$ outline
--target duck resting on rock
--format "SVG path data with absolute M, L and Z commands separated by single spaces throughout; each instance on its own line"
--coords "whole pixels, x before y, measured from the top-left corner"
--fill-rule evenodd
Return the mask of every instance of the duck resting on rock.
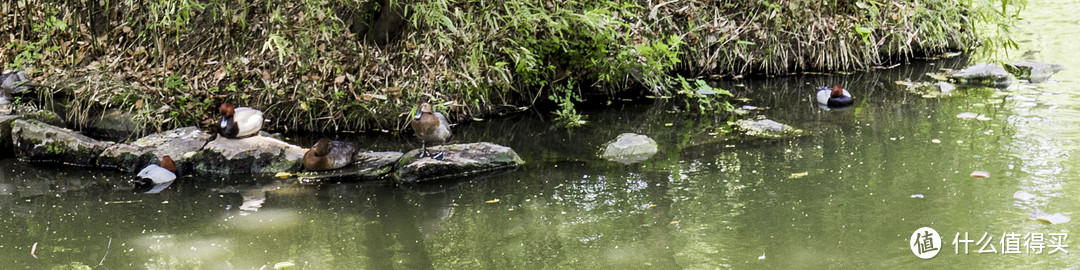
M 819 87 L 816 96 L 817 102 L 821 105 L 826 106 L 829 108 L 839 108 L 852 105 L 854 101 L 850 93 L 840 85 L 838 84 L 833 86 L 831 90 L 826 87 Z
M 419 105 L 419 110 L 412 119 L 411 126 L 415 134 L 422 141 L 422 151 L 419 156 L 421 158 L 430 156 L 440 161 L 444 156 L 444 151 L 430 155 L 426 149 L 426 143 L 444 143 L 451 135 L 450 126 L 446 118 L 443 114 L 433 111 L 432 105 L 425 101 Z
M 219 134 L 226 138 L 235 138 L 252 136 L 258 133 L 261 128 L 263 121 L 262 112 L 256 109 L 245 107 L 236 107 L 226 101 L 220 105 L 219 112 L 222 116 L 220 124 Z
M 306 152 L 303 158 L 302 163 L 305 169 L 311 171 L 318 171 L 338 169 L 346 166 L 352 163 L 353 156 L 357 150 L 355 146 L 349 143 L 340 141 L 333 141 L 323 138 L 316 142 L 314 146 Z

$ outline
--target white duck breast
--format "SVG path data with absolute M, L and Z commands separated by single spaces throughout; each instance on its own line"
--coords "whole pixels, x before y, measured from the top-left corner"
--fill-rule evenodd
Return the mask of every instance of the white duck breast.
M 176 179 L 176 174 L 166 169 L 155 164 L 151 164 L 146 167 L 139 172 L 138 176 L 142 178 L 149 179 L 155 184 L 159 184 L 168 182 L 172 181 Z
M 827 89 L 822 89 L 817 92 L 816 97 L 818 103 L 823 104 L 828 104 L 828 102 L 831 97 L 831 90 Z M 843 95 L 849 97 L 851 96 L 849 92 L 845 89 L 841 91 L 843 91 Z
M 238 129 L 237 137 L 243 137 L 256 134 L 260 130 L 263 123 L 263 116 L 261 111 L 248 107 L 240 107 L 234 109 L 235 112 L 233 118 L 237 125 Z

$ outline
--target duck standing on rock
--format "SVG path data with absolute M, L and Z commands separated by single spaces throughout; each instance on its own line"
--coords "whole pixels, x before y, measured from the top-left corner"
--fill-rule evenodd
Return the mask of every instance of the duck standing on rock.
M 432 107 L 427 101 L 420 103 L 419 110 L 412 120 L 411 126 L 416 136 L 419 137 L 422 143 L 422 151 L 419 156 L 421 158 L 431 156 L 437 160 L 442 160 L 445 152 L 440 152 L 430 156 L 426 149 L 426 143 L 430 142 L 435 143 L 444 143 L 451 135 L 450 125 L 444 115 L 433 111 Z
M 818 90 L 816 95 L 818 103 L 829 108 L 839 108 L 852 105 L 854 101 L 850 93 L 840 85 L 836 84 L 830 91 L 827 87 L 820 87 Z
M 262 111 L 248 107 L 236 107 L 226 101 L 220 105 L 219 112 L 222 116 L 220 124 L 219 134 L 227 138 L 232 138 L 245 137 L 257 134 L 261 128 L 263 121 Z
M 166 155 L 161 158 L 160 165 L 155 164 L 151 164 L 142 169 L 138 174 L 139 179 L 135 180 L 135 183 L 139 185 L 158 185 L 154 189 L 146 193 L 157 193 L 169 186 L 161 184 L 169 184 L 177 178 L 176 174 L 177 168 L 175 163 L 170 156 Z
M 353 156 L 357 150 L 355 146 L 349 143 L 340 141 L 333 141 L 323 138 L 316 142 L 314 146 L 305 153 L 302 164 L 306 170 L 313 171 L 317 171 L 338 169 L 346 166 L 352 163 Z

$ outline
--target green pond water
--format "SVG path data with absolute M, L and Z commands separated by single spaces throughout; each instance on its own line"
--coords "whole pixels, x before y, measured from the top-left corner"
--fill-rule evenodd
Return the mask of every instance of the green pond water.
M 589 124 L 572 130 L 553 128 L 549 114 L 533 111 L 456 126 L 455 142 L 489 141 L 513 147 L 528 163 L 519 169 L 418 186 L 395 186 L 385 182 L 331 183 L 308 186 L 271 178 L 186 176 L 162 194 L 141 194 L 131 189 L 131 175 L 105 170 L 0 160 L 0 263 L 3 269 L 258 269 L 289 261 L 299 269 L 701 269 L 1062 268 L 1079 268 L 1080 240 L 1064 238 L 1065 251 L 1029 253 L 1023 235 L 1042 233 L 1049 247 L 1052 233 L 1076 233 L 1077 221 L 1051 225 L 1035 220 L 1038 215 L 1056 213 L 1075 218 L 1080 201 L 1077 165 L 1080 148 L 1080 53 L 1076 51 L 1080 5 L 1067 1 L 1042 1 L 1029 7 L 1019 37 L 1021 48 L 1009 57 L 1062 64 L 1065 68 L 1043 84 L 1015 84 L 1007 90 L 967 89 L 946 97 L 928 98 L 904 90 L 895 81 L 929 79 L 922 74 L 969 64 L 960 58 L 915 63 L 888 70 L 845 76 L 809 76 L 751 79 L 719 84 L 750 100 L 743 103 L 768 109 L 754 113 L 805 130 L 802 137 L 778 140 L 728 140 L 723 127 L 728 120 L 677 112 L 675 103 L 615 104 L 599 110 L 585 110 Z M 624 165 L 599 159 L 596 154 L 606 142 L 625 132 L 645 134 L 659 142 L 659 153 L 643 163 Z M 815 86 L 841 83 L 856 95 L 857 106 L 847 111 L 824 111 L 811 101 Z M 370 150 L 403 151 L 420 146 L 409 135 L 344 137 Z M 912 252 L 910 238 L 919 227 L 932 227 L 942 236 L 939 255 L 923 261 Z M 1019 233 L 1019 254 L 1006 254 L 1005 233 Z M 997 253 L 978 253 L 984 232 Z M 958 232 L 973 241 L 965 248 L 952 244 Z M 985 115 L 983 120 L 957 118 L 964 111 Z M 1027 200 L 1013 198 L 1019 190 L 1035 195 Z M 990 172 L 987 179 L 971 178 L 972 171 Z

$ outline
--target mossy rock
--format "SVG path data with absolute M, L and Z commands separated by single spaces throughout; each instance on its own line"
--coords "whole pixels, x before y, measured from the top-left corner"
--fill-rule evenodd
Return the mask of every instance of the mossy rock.
M 93 139 L 74 131 L 46 124 L 36 120 L 27 120 L 17 119 L 12 124 L 11 134 L 17 157 L 26 161 L 50 161 L 85 166 L 94 166 L 98 157 L 110 144 Z
M 760 119 L 756 120 L 746 119 L 741 119 L 732 124 L 744 132 L 745 135 L 756 138 L 773 139 L 791 138 L 799 135 L 803 133 L 802 130 L 768 119 Z
M 1008 72 L 1021 79 L 1026 79 L 1033 83 L 1039 83 L 1047 80 L 1052 75 L 1063 69 L 1062 65 L 1028 61 L 1020 61 L 1016 62 L 1007 63 L 1004 67 Z
M 630 164 L 646 160 L 656 154 L 658 150 L 657 142 L 645 135 L 630 133 L 624 133 L 619 135 L 616 139 L 608 143 L 601 154 L 601 157 L 607 160 L 626 164 Z
M 950 80 L 958 85 L 973 87 L 984 86 L 998 88 L 1006 88 L 1011 82 L 1012 76 L 1000 65 L 989 63 L 981 63 L 966 68 L 948 76 Z
M 128 171 L 136 171 L 149 164 L 155 164 L 159 162 L 162 156 L 168 155 L 176 162 L 181 173 L 187 170 L 187 161 L 199 151 L 212 136 L 195 127 L 186 127 L 157 133 L 126 143 L 113 145 L 104 150 L 99 159 L 98 164 L 104 167 L 113 167 Z
M 0 115 L 0 156 L 9 156 L 14 154 L 13 147 L 13 142 L 11 134 L 12 124 L 15 120 L 23 118 L 19 115 Z
M 191 157 L 190 161 L 195 171 L 202 173 L 216 174 L 276 173 L 281 172 L 298 171 L 301 166 L 301 160 L 306 150 L 298 146 L 286 143 L 277 139 L 261 136 L 254 136 L 240 139 L 232 139 L 220 137 L 208 143 L 197 153 Z
M 450 177 L 470 175 L 482 172 L 515 167 L 525 163 L 515 151 L 508 147 L 486 142 L 476 143 L 447 145 L 428 147 L 428 153 L 444 152 L 443 160 L 437 160 L 430 157 L 418 158 L 421 149 L 415 149 L 404 154 L 398 161 L 394 177 L 397 181 L 405 183 L 420 183 Z

